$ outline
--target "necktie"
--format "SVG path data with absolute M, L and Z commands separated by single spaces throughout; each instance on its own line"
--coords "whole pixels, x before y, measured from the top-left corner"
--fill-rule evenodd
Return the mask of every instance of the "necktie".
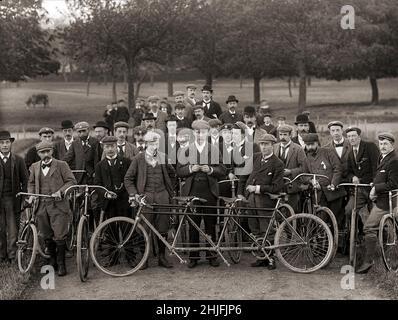
M 51 162 L 47 164 L 43 163 L 41 165 L 42 169 L 45 169 L 47 166 L 49 168 L 51 166 Z
M 4 157 L 3 159 L 4 163 L 7 163 L 8 159 L 8 157 Z
M 357 158 L 358 152 L 356 148 L 354 148 L 353 151 L 355 161 L 357 161 Z
M 118 150 L 119 152 L 118 153 L 122 156 L 124 156 L 123 146 L 125 145 L 118 145 Z
M 114 166 L 116 162 L 116 159 L 108 159 L 108 161 L 110 165 L 110 166 Z
M 286 151 L 287 147 L 286 146 L 282 146 L 281 144 L 280 158 L 284 163 L 286 160 Z

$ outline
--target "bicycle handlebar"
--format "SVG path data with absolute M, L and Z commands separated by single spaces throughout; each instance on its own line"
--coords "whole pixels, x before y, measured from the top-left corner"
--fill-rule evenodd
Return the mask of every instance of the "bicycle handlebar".
M 360 184 L 350 183 L 342 183 L 338 185 L 337 184 L 336 188 L 343 187 L 341 186 L 356 187 L 371 187 L 374 185 L 372 184 L 362 184 L 358 183 Z
M 231 179 L 233 180 L 226 179 L 228 180 L 224 180 L 218 181 L 219 184 L 224 183 L 231 182 L 229 183 L 233 182 L 237 182 L 240 180 L 238 179 Z
M 73 174 L 74 173 L 85 173 L 88 171 L 84 170 L 71 170 Z
M 283 178 L 286 180 L 288 180 L 289 185 L 298 179 L 302 177 L 312 177 L 314 181 L 315 180 L 318 178 L 323 178 L 327 180 L 328 180 L 329 183 L 331 183 L 330 178 L 324 175 L 320 174 L 302 173 L 298 175 L 293 179 L 290 179 L 286 177 Z
M 82 189 L 91 190 L 89 189 L 94 189 L 93 191 L 95 191 L 95 189 L 102 189 L 106 193 L 117 195 L 114 192 L 110 191 L 104 187 L 103 186 L 95 185 L 72 185 L 65 190 L 64 194 L 65 198 L 69 192 L 74 189 L 78 189 L 78 190 Z
M 20 192 L 16 194 L 16 197 L 23 196 L 31 196 L 45 198 L 52 198 L 54 199 L 57 198 L 51 195 L 38 194 L 32 193 L 22 192 Z

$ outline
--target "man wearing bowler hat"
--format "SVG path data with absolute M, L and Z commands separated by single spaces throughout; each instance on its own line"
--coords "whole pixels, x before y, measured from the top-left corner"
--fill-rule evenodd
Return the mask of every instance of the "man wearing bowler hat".
M 51 142 L 43 141 L 36 146 L 37 152 L 41 160 L 32 165 L 28 185 L 28 192 L 38 194 L 50 195 L 55 198 L 40 198 L 38 208 L 36 213 L 39 233 L 42 235 L 50 255 L 50 263 L 58 273 L 59 277 L 67 274 L 65 262 L 66 239 L 68 234 L 69 208 L 69 204 L 67 199 L 62 199 L 67 188 L 76 184 L 76 180 L 67 163 L 63 161 L 57 160 L 52 157 L 53 151 L 53 145 Z M 32 202 L 35 196 L 31 196 L 27 202 Z
M 208 85 L 204 85 L 202 89 L 202 101 L 200 101 L 204 109 L 204 113 L 206 117 L 211 118 L 219 118 L 222 113 L 222 110 L 220 106 L 217 102 L 213 101 L 212 96 L 213 91 L 211 87 Z
M 12 152 L 12 144 L 15 140 L 8 131 L 0 131 L 0 262 L 14 262 L 16 258 L 18 233 L 20 212 L 21 205 L 19 196 L 17 199 L 16 194 L 20 192 L 26 192 L 28 179 L 28 173 L 23 159 Z
M 303 114 L 296 115 L 296 119 L 295 124 L 297 128 L 297 136 L 293 137 L 292 140 L 295 143 L 300 145 L 304 149 L 306 144 L 305 143 L 303 139 L 303 138 L 306 134 L 310 133 L 309 121 L 308 116 Z
M 153 114 L 153 115 L 155 119 L 155 128 L 163 131 L 164 133 L 166 130 L 166 120 L 168 116 L 167 113 L 160 111 L 160 107 L 159 102 L 160 104 L 160 98 L 157 96 L 151 96 L 149 97 L 148 98 L 148 103 L 149 105 L 148 112 Z
M 55 143 L 55 149 L 58 154 L 59 159 L 63 159 L 65 155 L 71 146 L 74 140 L 73 133 L 74 135 L 74 129 L 73 131 L 74 126 L 71 120 L 65 120 L 61 122 L 61 126 L 63 135 L 63 139 Z
M 147 131 L 154 131 L 156 128 L 156 118 L 152 113 L 148 112 L 143 115 L 142 122 L 143 126 L 145 127 Z
M 369 197 L 374 203 L 374 204 L 369 216 L 366 221 L 364 227 L 366 254 L 362 265 L 358 268 L 357 273 L 366 273 L 373 267 L 378 239 L 378 233 L 380 222 L 384 215 L 388 213 L 390 208 L 389 203 L 389 192 L 398 188 L 398 159 L 394 147 L 395 139 L 394 135 L 388 132 L 383 132 L 378 135 L 380 154 L 375 176 L 373 180 L 373 185 Z M 397 202 L 393 200 L 393 209 L 396 213 L 395 207 L 396 209 Z
M 239 100 L 233 95 L 230 95 L 226 101 L 227 107 L 228 105 L 228 110 L 222 113 L 219 119 L 223 124 L 227 124 L 229 123 L 234 124 L 239 121 L 243 121 L 243 117 L 237 110 Z
M 316 128 L 314 122 L 313 123 L 310 119 L 310 111 L 306 110 L 301 113 L 305 115 L 308 117 L 309 123 L 308 121 L 309 125 L 309 133 L 317 133 Z

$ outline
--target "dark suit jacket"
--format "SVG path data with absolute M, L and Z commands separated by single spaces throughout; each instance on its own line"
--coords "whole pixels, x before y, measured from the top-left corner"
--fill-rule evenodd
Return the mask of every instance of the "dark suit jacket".
M 141 153 L 135 157 L 134 157 L 128 169 L 124 179 L 124 183 L 127 191 L 130 195 L 140 194 L 144 194 L 146 184 L 147 174 L 147 163 L 145 157 L 145 153 Z M 170 178 L 169 174 L 174 172 L 174 168 L 170 165 L 166 163 L 166 156 L 164 153 L 158 152 L 158 155 L 161 160 L 161 166 L 166 189 L 171 198 L 173 195 L 173 184 Z
M 67 150 L 65 146 L 65 140 L 63 139 L 58 141 L 57 141 L 54 146 L 55 146 L 55 149 L 58 156 L 58 159 L 64 159 L 65 156 L 67 152 Z M 38 162 L 40 160 L 39 158 Z M 55 158 L 57 158 L 56 156 Z
M 48 173 L 51 179 L 49 184 L 51 194 L 60 191 L 62 195 L 68 187 L 77 184 L 76 180 L 67 163 L 61 160 L 53 159 L 50 169 Z M 38 161 L 32 165 L 28 185 L 28 193 L 40 193 L 40 183 L 41 161 Z M 65 213 L 69 213 L 69 204 L 67 198 L 59 201 L 54 201 L 56 207 Z
M 262 163 L 262 153 L 260 152 L 253 155 L 253 172 L 248 176 L 241 176 L 239 183 L 240 185 L 244 186 L 244 194 L 246 198 L 252 197 L 254 194 L 249 194 L 246 190 L 247 186 L 252 185 L 260 185 L 260 194 L 254 196 L 256 199 L 255 207 L 274 207 L 275 201 L 270 199 L 270 197 L 264 193 L 278 194 L 282 190 L 284 185 L 283 178 L 283 172 L 284 166 L 283 162 L 273 155 L 268 159 L 266 163 Z M 254 206 L 254 203 L 250 204 Z
M 206 106 L 204 110 L 205 112 L 205 116 L 211 119 L 216 118 L 219 118 L 222 113 L 222 110 L 219 104 L 216 102 L 212 100 L 210 102 L 210 108 L 209 106 L 208 110 Z M 203 100 L 199 102 L 203 104 L 204 103 Z M 214 116 L 215 113 L 218 116 L 216 117 Z
M 321 174 L 327 176 L 330 180 L 333 185 L 336 186 L 341 183 L 342 175 L 341 165 L 340 160 L 337 155 L 335 151 L 325 148 L 319 148 L 314 158 L 307 153 L 307 168 L 306 172 L 311 173 Z M 328 201 L 332 201 L 344 196 L 346 193 L 344 188 L 339 188 L 332 191 L 326 188 L 329 183 L 326 179 L 319 178 L 319 183 L 322 189 L 322 191 L 325 195 Z
M 19 212 L 21 207 L 21 198 L 16 196 L 17 193 L 22 192 L 26 192 L 27 188 L 28 179 L 29 175 L 27 170 L 23 159 L 19 156 L 11 153 L 10 159 L 7 161 L 11 161 L 11 175 L 12 191 L 14 199 L 14 212 Z M 0 200 L 3 193 L 3 185 L 4 173 L 0 165 Z
M 128 123 L 130 118 L 130 115 L 127 107 L 118 107 L 118 108 L 114 114 L 114 122 L 123 121 Z
M 224 124 L 226 124 L 230 123 L 234 124 L 239 121 L 243 122 L 243 116 L 241 113 L 235 112 L 235 114 L 231 114 L 228 109 L 220 115 L 219 120 Z
M 375 175 L 378 164 L 378 161 L 380 153 L 378 147 L 373 142 L 369 142 L 361 140 L 356 161 L 354 155 L 352 147 L 348 155 L 347 164 L 347 179 L 351 182 L 354 176 L 358 177 L 361 183 L 367 184 L 372 182 Z
M 122 158 L 118 157 L 115 165 L 118 167 L 118 171 L 120 175 L 123 186 L 121 189 L 117 190 L 115 189 L 120 187 L 116 186 L 112 183 L 111 168 L 108 163 L 108 159 L 104 159 L 97 163 L 95 167 L 95 175 L 94 184 L 102 186 L 106 188 L 110 191 L 112 191 L 118 194 L 118 198 L 116 200 L 121 202 L 125 202 L 127 211 L 129 206 L 128 201 L 128 195 L 125 187 L 124 186 L 124 178 L 127 171 L 131 163 L 130 159 L 124 157 Z M 103 209 L 107 210 L 110 200 L 104 198 L 104 190 L 98 190 L 97 192 L 100 196 L 99 198 Z
M 93 137 L 89 137 L 89 143 L 90 147 L 85 150 L 83 149 L 82 142 L 80 138 L 75 139 L 71 146 L 69 150 L 66 154 L 63 160 L 66 161 L 72 170 L 86 170 L 88 177 L 92 177 L 95 170 L 95 166 L 99 160 L 98 157 L 98 147 L 99 145 L 98 140 Z M 84 176 L 83 174 L 76 174 L 77 179 L 80 184 Z
M 219 193 L 218 180 L 226 176 L 226 170 L 225 166 L 221 162 L 221 156 L 219 151 L 217 148 L 211 147 L 207 142 L 205 148 L 202 152 L 203 156 L 201 157 L 199 152 L 196 147 L 195 143 L 191 143 L 189 147 L 185 152 L 185 154 L 188 160 L 187 163 L 177 162 L 177 177 L 185 179 L 185 183 L 182 189 L 182 196 L 186 196 L 191 195 L 191 190 L 195 174 L 196 173 L 190 172 L 190 165 L 199 164 L 206 164 L 212 168 L 213 168 L 213 172 L 208 176 L 209 188 L 214 197 L 218 197 Z M 212 161 L 216 159 L 218 155 L 218 161 Z M 205 161 L 200 161 L 203 159 Z
M 373 181 L 377 197 L 376 202 L 377 207 L 384 210 L 389 210 L 389 200 L 388 191 L 398 189 L 398 159 L 394 151 L 392 151 L 383 159 L 377 167 L 374 179 Z
M 190 120 L 188 119 L 190 118 L 184 117 L 184 119 L 180 120 L 177 118 L 176 119 L 177 124 L 177 128 L 191 128 L 192 121 Z
M 333 151 L 336 155 L 340 161 L 342 172 L 342 182 L 346 182 L 347 181 L 348 167 L 348 156 L 352 148 L 349 142 L 346 138 L 344 138 L 342 155 L 340 159 L 334 145 L 333 141 L 331 141 L 326 145 L 324 147 L 329 149 Z

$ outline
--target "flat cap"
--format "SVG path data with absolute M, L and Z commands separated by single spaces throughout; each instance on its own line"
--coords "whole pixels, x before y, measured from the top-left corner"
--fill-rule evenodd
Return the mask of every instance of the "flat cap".
M 249 115 L 251 116 L 255 114 L 256 112 L 255 108 L 252 106 L 246 106 L 244 109 L 244 114 Z
M 309 119 L 307 115 L 303 114 L 300 114 L 296 116 L 296 120 L 295 123 L 296 125 L 304 123 L 309 123 Z
M 344 131 L 347 133 L 352 131 L 356 131 L 359 136 L 361 133 L 361 129 L 357 127 L 349 127 Z
M 48 150 L 52 150 L 53 148 L 53 143 L 48 141 L 43 141 L 41 142 L 36 145 L 36 149 L 38 152 Z
M 109 127 L 107 123 L 103 121 L 98 121 L 93 127 L 94 129 L 98 127 L 104 128 L 109 130 Z
M 125 128 L 129 129 L 130 127 L 130 125 L 128 123 L 121 121 L 117 122 L 114 125 L 114 129 L 121 128 Z
M 315 142 L 319 142 L 319 139 L 318 134 L 314 133 L 307 133 L 309 134 L 304 134 L 302 137 L 303 141 L 307 144 L 313 143 Z
M 133 130 L 133 135 L 141 134 L 144 135 L 148 132 L 147 131 L 146 127 L 142 126 L 136 126 L 138 127 L 134 127 Z
M 197 89 L 197 86 L 194 84 L 188 84 L 186 87 L 186 89 L 190 88 L 195 89 Z
M 196 120 L 194 121 L 193 121 L 192 125 L 192 129 L 195 130 L 203 130 L 208 129 L 206 130 L 210 129 L 209 123 L 204 120 Z
M 308 110 L 304 110 L 302 113 L 302 114 L 309 115 L 310 115 L 310 111 Z
M 208 122 L 208 123 L 211 128 L 215 128 L 215 127 L 223 125 L 222 124 L 222 122 L 218 119 L 210 119 Z
M 106 136 L 99 142 L 102 144 L 116 144 L 117 142 L 117 138 L 114 136 Z
M 175 109 L 185 109 L 186 107 L 184 103 L 177 103 L 174 108 Z
M 78 122 L 75 126 L 75 130 L 78 130 L 89 129 L 89 124 L 86 122 Z
M 154 96 L 149 96 L 147 100 L 149 101 L 147 102 L 155 101 L 159 101 L 160 99 L 160 97 L 156 95 L 152 95 Z
M 184 96 L 186 94 L 182 91 L 175 91 L 173 94 L 174 97 L 180 96 Z
M 286 120 L 286 117 L 284 116 L 279 116 L 275 119 L 280 120 Z
M 266 133 L 262 133 L 258 136 L 257 141 L 258 143 L 265 142 L 269 142 L 276 143 L 277 141 L 277 139 L 273 135 Z
M 293 129 L 290 125 L 282 125 L 278 127 L 277 130 L 279 132 L 286 132 L 290 133 L 294 130 Z
M 272 118 L 272 114 L 269 112 L 265 112 L 267 113 L 263 114 L 264 117 L 268 117 Z
M 39 135 L 45 134 L 48 133 L 54 134 L 54 130 L 52 128 L 46 127 L 44 127 L 39 130 Z
M 150 131 L 146 133 L 144 137 L 144 141 L 147 142 L 155 142 L 159 140 L 160 140 L 160 135 L 157 133 L 153 131 Z
M 378 139 L 381 140 L 388 140 L 392 143 L 396 142 L 395 141 L 395 139 L 394 135 L 389 132 L 384 132 L 379 134 L 378 135 Z
M 340 126 L 342 128 L 344 127 L 343 123 L 340 121 L 332 121 L 328 123 L 328 128 L 329 130 L 331 126 Z
M 63 120 L 61 123 L 61 129 L 67 129 L 74 128 L 73 122 L 70 120 Z
M 204 109 L 204 107 L 202 103 L 200 102 L 196 102 L 195 106 L 192 107 L 192 110 L 200 109 Z

